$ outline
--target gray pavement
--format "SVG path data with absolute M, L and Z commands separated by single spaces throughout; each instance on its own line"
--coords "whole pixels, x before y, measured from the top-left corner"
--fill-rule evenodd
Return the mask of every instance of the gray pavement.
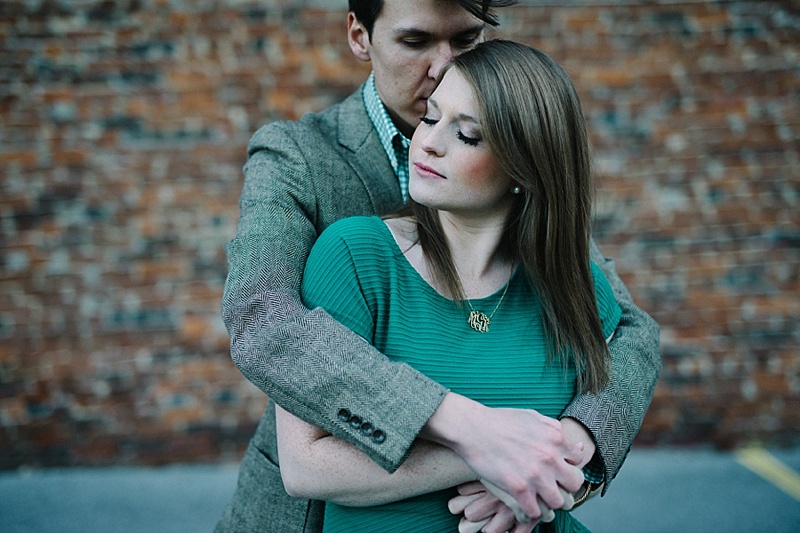
M 700 450 L 638 450 L 634 449 L 605 497 L 591 500 L 575 511 L 575 515 L 595 533 L 629 532 L 634 533 L 688 532 L 709 533 L 749 532 L 754 533 L 800 533 L 800 499 L 797 495 L 800 466 L 800 450 L 770 450 L 770 454 L 793 472 L 793 477 L 788 480 L 794 488 L 794 497 L 768 480 L 747 469 L 738 462 L 735 454 Z
M 575 513 L 594 533 L 646 533 L 671 532 L 726 533 L 733 532 L 800 533 L 800 484 L 800 449 L 769 451 L 784 467 L 783 486 L 744 467 L 733 453 L 720 453 L 708 450 L 650 449 L 634 449 L 607 496 L 589 501 Z M 0 473 L 0 533 L 37 532 L 124 533 L 147 532 L 165 533 L 209 532 L 235 489 L 237 465 L 193 466 L 177 465 L 158 468 L 124 468 L 32 470 Z

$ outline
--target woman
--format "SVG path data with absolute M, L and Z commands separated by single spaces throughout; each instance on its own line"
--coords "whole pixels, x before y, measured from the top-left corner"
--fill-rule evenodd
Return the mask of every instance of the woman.
M 357 217 L 335 223 L 319 238 L 308 261 L 303 282 L 303 297 L 310 308 L 318 305 L 394 359 L 404 361 L 458 393 L 490 406 L 533 409 L 556 418 L 578 390 L 597 391 L 608 380 L 609 358 L 606 344 L 621 315 L 607 281 L 589 259 L 589 246 L 592 187 L 585 127 L 577 94 L 567 74 L 545 54 L 527 46 L 506 41 L 489 41 L 455 58 L 427 103 L 427 111 L 413 137 L 410 152 L 410 202 L 407 211 L 387 218 Z M 420 440 L 402 467 L 390 476 L 357 449 L 278 408 L 277 413 L 279 453 L 286 491 L 295 496 L 326 500 L 325 531 L 456 531 L 459 520 L 447 511 L 447 501 L 455 495 L 453 487 L 478 478 L 450 449 Z M 553 526 L 557 531 L 586 531 L 570 514 L 559 512 Z

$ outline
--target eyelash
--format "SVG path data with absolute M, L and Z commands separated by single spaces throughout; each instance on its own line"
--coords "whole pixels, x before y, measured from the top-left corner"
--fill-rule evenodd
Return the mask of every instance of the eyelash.
M 475 46 L 478 40 L 478 36 L 476 35 L 474 36 L 470 36 L 456 41 L 456 45 L 463 49 L 467 49 Z
M 461 141 L 470 146 L 477 146 L 481 140 L 480 138 L 470 137 L 466 136 L 459 130 L 456 134 L 457 138 Z M 438 121 L 434 119 L 427 117 L 421 117 L 420 120 L 423 123 L 430 126 L 435 125 Z
M 457 133 L 457 138 L 466 144 L 470 146 L 476 146 L 480 143 L 480 138 L 469 137 L 465 135 L 459 130 Z

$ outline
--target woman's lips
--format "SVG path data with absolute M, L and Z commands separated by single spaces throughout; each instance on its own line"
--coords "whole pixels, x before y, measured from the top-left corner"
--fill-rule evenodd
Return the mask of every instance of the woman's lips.
M 437 172 L 433 169 L 421 163 L 415 163 L 414 166 L 418 174 L 423 177 L 430 177 L 442 179 L 446 179 L 445 176 Z

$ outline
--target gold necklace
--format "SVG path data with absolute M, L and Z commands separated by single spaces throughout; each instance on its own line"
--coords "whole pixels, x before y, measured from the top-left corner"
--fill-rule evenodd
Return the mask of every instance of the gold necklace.
M 489 326 L 493 317 L 501 304 L 508 290 L 513 273 L 514 264 L 512 263 L 508 282 L 506 284 L 500 299 L 491 314 L 487 316 L 485 313 L 477 311 L 474 309 L 469 299 L 466 300 L 471 311 L 469 315 L 468 322 L 471 328 L 478 332 L 484 333 L 489 331 Z

